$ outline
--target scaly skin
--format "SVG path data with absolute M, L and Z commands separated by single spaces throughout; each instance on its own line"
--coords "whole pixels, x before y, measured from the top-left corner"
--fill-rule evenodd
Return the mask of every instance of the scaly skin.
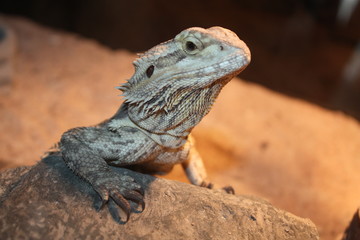
M 130 201 L 140 204 L 144 209 L 143 192 L 141 186 L 128 176 L 119 175 L 110 169 L 109 165 L 121 167 L 134 167 L 146 173 L 168 173 L 176 163 L 181 163 L 191 183 L 200 186 L 213 187 L 208 181 L 201 158 L 193 146 L 193 141 L 190 135 L 191 131 L 210 110 L 222 87 L 245 68 L 250 61 L 250 52 L 246 45 L 232 31 L 219 27 L 213 27 L 208 29 L 198 28 L 190 28 L 181 32 L 173 39 L 155 46 L 143 54 L 134 62 L 135 73 L 129 81 L 118 88 L 123 91 L 124 102 L 116 114 L 108 120 L 94 127 L 84 127 L 71 129 L 63 134 L 59 144 L 60 151 L 67 166 L 75 173 L 91 184 L 102 199 L 99 208 L 107 203 L 119 206 L 127 215 L 125 223 L 128 219 L 131 211 Z M 232 187 L 224 189 L 233 194 Z

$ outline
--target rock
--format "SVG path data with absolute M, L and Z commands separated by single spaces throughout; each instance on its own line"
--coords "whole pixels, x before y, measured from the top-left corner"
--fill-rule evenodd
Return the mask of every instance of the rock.
M 359 240 L 360 238 L 360 208 L 359 208 L 354 215 L 353 218 L 345 232 L 343 237 L 342 240 Z
M 0 212 L 0 239 L 7 239 L 300 239 L 319 239 L 316 228 L 310 220 L 300 218 L 276 208 L 264 201 L 250 197 L 230 195 L 222 192 L 210 190 L 179 182 L 161 179 L 119 168 L 112 168 L 116 171 L 133 176 L 144 187 L 146 207 L 142 213 L 132 213 L 129 222 L 125 224 L 119 224 L 113 220 L 106 207 L 98 212 L 93 208 L 93 202 L 98 196 L 90 186 L 72 173 L 58 156 L 51 156 L 44 159 L 32 168 L 19 168 L 5 171 L 0 174 L 1 183 L 6 182 L 6 188 L 1 195 Z

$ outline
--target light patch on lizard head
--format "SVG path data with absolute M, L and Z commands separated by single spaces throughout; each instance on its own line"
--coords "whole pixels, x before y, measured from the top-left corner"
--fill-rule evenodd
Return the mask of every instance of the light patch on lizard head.
M 176 66 L 186 72 L 187 72 L 197 69 L 209 74 L 215 73 L 214 78 L 219 78 L 218 72 L 219 73 L 224 76 L 231 75 L 236 72 L 238 73 L 247 66 L 250 61 L 250 51 L 244 42 L 240 40 L 236 34 L 230 30 L 219 27 L 214 27 L 207 29 L 197 27 L 193 27 L 185 30 L 178 34 L 174 39 L 179 49 L 182 49 L 189 56 Z

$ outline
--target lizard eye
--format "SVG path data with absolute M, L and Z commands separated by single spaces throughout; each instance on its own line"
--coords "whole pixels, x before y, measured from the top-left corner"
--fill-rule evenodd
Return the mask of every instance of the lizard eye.
M 196 45 L 192 42 L 191 41 L 187 41 L 186 43 L 186 47 L 187 51 L 191 52 L 195 50 L 196 49 L 197 49 Z
M 194 37 L 191 36 L 186 38 L 183 41 L 183 50 L 187 53 L 193 55 L 197 53 L 203 49 L 203 45 L 201 41 Z
M 152 75 L 154 71 L 154 65 L 151 65 L 147 68 L 146 73 L 146 74 L 149 79 Z

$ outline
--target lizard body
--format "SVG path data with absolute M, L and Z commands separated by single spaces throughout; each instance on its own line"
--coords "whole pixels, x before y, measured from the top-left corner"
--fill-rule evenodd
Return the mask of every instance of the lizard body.
M 191 183 L 200 186 L 210 187 L 201 158 L 194 147 L 190 132 L 210 110 L 213 103 L 224 85 L 245 68 L 250 61 L 250 52 L 245 43 L 238 38 L 232 31 L 219 27 L 214 27 L 207 29 L 194 27 L 184 30 L 173 39 L 155 46 L 143 54 L 134 62 L 135 73 L 127 82 L 118 88 L 123 91 L 124 102 L 114 116 L 96 126 L 70 129 L 62 135 L 59 145 L 60 153 L 68 167 L 75 173 L 87 181 L 101 197 L 100 208 L 109 201 L 115 202 L 126 214 L 128 220 L 131 209 L 130 201 L 140 204 L 144 209 L 143 191 L 138 183 L 129 176 L 120 175 L 112 171 L 109 165 L 121 167 L 128 167 L 147 173 L 168 173 L 176 163 L 181 163 Z M 226 189 L 231 192 L 230 188 Z

